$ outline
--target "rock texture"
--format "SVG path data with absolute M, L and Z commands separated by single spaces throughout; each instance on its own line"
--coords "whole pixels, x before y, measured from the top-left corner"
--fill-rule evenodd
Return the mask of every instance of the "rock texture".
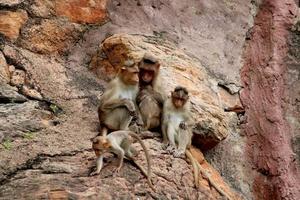
M 283 1 L 267 1 L 263 2 L 255 19 L 255 24 L 252 30 L 251 40 L 247 44 L 245 52 L 245 63 L 241 75 L 244 87 L 241 98 L 246 110 L 247 123 L 242 125 L 247 137 L 247 150 L 255 170 L 253 188 L 256 199 L 299 199 L 300 195 L 299 184 L 300 178 L 299 169 L 297 165 L 296 156 L 293 151 L 291 144 L 293 124 L 289 125 L 286 116 L 286 103 L 288 103 L 289 95 L 287 82 L 292 81 L 287 79 L 288 71 L 285 61 L 288 51 L 288 35 L 298 11 L 294 1 L 281 2 Z M 295 98 L 293 94 L 291 98 Z
M 27 13 L 23 10 L 19 10 L 15 12 L 7 11 L 1 11 L 0 14 L 0 33 L 12 40 L 16 40 L 18 38 L 20 31 L 20 30 L 28 18 Z

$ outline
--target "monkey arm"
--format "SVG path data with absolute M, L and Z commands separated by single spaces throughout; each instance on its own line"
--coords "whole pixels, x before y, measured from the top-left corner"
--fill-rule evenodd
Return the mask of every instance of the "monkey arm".
M 158 104 L 162 106 L 164 102 L 162 95 L 158 92 L 154 91 L 153 90 L 153 95 L 154 99 L 158 102 Z
M 135 109 L 137 117 L 136 115 L 137 119 L 137 122 L 136 120 L 137 125 L 141 126 L 145 125 L 144 124 L 143 120 L 142 115 L 138 106 L 136 102 L 134 102 Z
M 113 99 L 115 100 L 110 100 L 102 103 L 101 108 L 103 110 L 105 110 L 109 109 L 107 110 L 113 109 L 124 106 L 130 111 L 133 112 L 135 111 L 135 106 L 133 102 L 131 100 L 127 99 Z
M 97 158 L 96 163 L 96 171 L 93 172 L 89 175 L 93 176 L 99 174 L 100 174 L 100 172 L 103 166 L 103 154 L 102 154 Z

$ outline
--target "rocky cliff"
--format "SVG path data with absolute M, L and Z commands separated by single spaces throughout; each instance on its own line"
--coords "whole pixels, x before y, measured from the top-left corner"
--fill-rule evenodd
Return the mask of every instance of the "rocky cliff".
M 165 0 L 150 1 L 104 0 L 0 0 L 0 181 L 0 199 L 227 199 L 299 199 L 299 168 L 300 158 L 299 153 L 300 81 L 300 23 L 298 1 L 264 0 L 260 1 L 214 0 L 169 1 Z M 158 191 L 154 192 L 147 186 L 146 180 L 133 164 L 127 161 L 118 176 L 113 176 L 116 158 L 108 154 L 105 160 L 105 166 L 100 176 L 88 177 L 89 173 L 95 165 L 94 157 L 89 139 L 98 133 L 97 109 L 98 101 L 108 81 L 112 79 L 126 54 L 138 61 L 145 51 L 151 51 L 162 63 L 161 74 L 164 90 L 168 93 L 178 84 L 186 86 L 191 92 L 192 109 L 195 123 L 192 152 L 207 174 L 202 174 L 198 189 L 194 188 L 192 167 L 187 160 L 168 155 L 160 146 L 160 136 L 144 139 L 153 160 L 153 182 Z M 139 151 L 138 162 L 146 164 L 141 147 L 137 145 Z M 224 192 L 225 196 L 216 190 L 214 183 Z M 215 183 L 209 182 L 208 177 Z

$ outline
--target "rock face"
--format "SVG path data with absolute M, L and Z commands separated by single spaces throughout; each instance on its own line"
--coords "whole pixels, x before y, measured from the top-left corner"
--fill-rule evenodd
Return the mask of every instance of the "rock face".
M 15 12 L 5 11 L 1 11 L 0 14 L 0 33 L 12 40 L 16 40 L 18 38 L 19 34 L 21 28 L 27 20 L 28 18 L 27 13 L 23 10 L 19 10 Z
M 247 148 L 248 154 L 255 168 L 253 188 L 256 199 L 299 199 L 300 195 L 299 184 L 300 178 L 299 169 L 297 165 L 296 156 L 293 151 L 291 146 L 292 132 L 298 125 L 294 123 L 289 124 L 287 118 L 292 121 L 291 110 L 286 113 L 286 104 L 297 99 L 293 92 L 299 93 L 299 88 L 297 88 L 297 92 L 289 86 L 293 80 L 288 79 L 292 69 L 294 63 L 289 64 L 289 70 L 285 61 L 289 49 L 287 40 L 289 32 L 293 24 L 293 21 L 298 12 L 294 1 L 283 2 L 281 1 L 267 1 L 263 2 L 255 19 L 255 24 L 252 30 L 252 34 L 251 39 L 248 43 L 245 52 L 245 63 L 241 75 L 244 87 L 241 97 L 246 109 L 246 116 L 247 120 L 243 127 L 247 137 Z M 294 59 L 299 61 L 296 55 L 295 45 L 291 44 L 289 61 L 294 54 Z M 294 32 L 293 40 L 298 39 Z
M 154 1 L 58 0 L 0 0 L 0 170 L 0 199 L 227 199 L 215 190 L 216 186 L 231 199 L 299 199 L 299 154 L 299 90 L 299 19 L 295 1 L 245 0 L 206 0 L 174 1 L 158 0 Z M 160 136 L 144 139 L 153 160 L 153 182 L 157 188 L 156 192 L 151 191 L 139 170 L 131 162 L 126 161 L 119 175 L 113 175 L 116 159 L 111 155 L 106 155 L 104 168 L 100 176 L 92 177 L 87 176 L 95 165 L 90 139 L 98 133 L 97 107 L 99 98 L 108 83 L 115 75 L 119 66 L 128 55 L 138 61 L 147 50 L 159 58 L 162 64 L 161 77 L 163 87 L 167 94 L 178 84 L 186 86 L 190 91 L 194 118 L 197 126 L 194 130 L 193 144 L 197 147 L 190 149 L 206 173 L 200 175 L 200 188 L 194 188 L 191 164 L 186 159 L 175 158 L 160 148 Z M 145 158 L 140 146 L 135 144 L 139 152 L 137 161 L 145 166 Z
M 66 16 L 70 21 L 78 23 L 99 24 L 103 23 L 107 19 L 107 15 L 106 8 L 107 0 L 70 0 L 64 1 L 56 0 L 55 2 L 55 6 L 56 14 L 60 16 Z

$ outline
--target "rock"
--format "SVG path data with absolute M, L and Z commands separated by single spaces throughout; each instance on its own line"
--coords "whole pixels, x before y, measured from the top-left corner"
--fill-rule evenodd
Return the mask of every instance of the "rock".
M 45 19 L 39 24 L 34 24 L 31 26 L 27 26 L 22 32 L 22 39 L 20 42 L 23 47 L 32 51 L 45 54 L 48 53 L 61 53 L 75 41 L 79 35 L 79 27 L 73 24 L 68 24 L 62 21 L 51 20 Z
M 30 12 L 34 15 L 38 17 L 46 18 L 50 17 L 50 16 L 55 14 L 54 8 L 54 4 L 55 2 L 51 0 L 34 0 L 34 1 L 30 6 Z
M 105 155 L 104 166 L 99 176 L 87 176 L 95 164 L 95 158 L 94 153 L 88 150 L 77 152 L 73 155 L 41 155 L 34 158 L 35 162 L 27 165 L 27 168 L 19 171 L 12 177 L 8 183 L 0 186 L 1 197 L 15 197 L 12 199 L 17 199 L 22 196 L 28 199 L 38 196 L 40 200 L 42 195 L 51 195 L 63 197 L 68 197 L 72 196 L 76 199 L 161 199 L 188 199 L 192 200 L 201 199 L 222 199 L 221 195 L 211 187 L 203 177 L 199 189 L 194 188 L 193 175 L 191 165 L 184 159 L 180 158 L 176 158 L 159 148 L 161 143 L 153 139 L 145 139 L 144 142 L 149 149 L 153 162 L 152 171 L 152 181 L 156 189 L 156 192 L 151 191 L 145 178 L 140 171 L 132 162 L 125 160 L 122 168 L 119 174 L 113 176 L 113 171 L 116 167 L 117 161 L 116 157 L 108 154 Z M 202 162 L 201 166 L 210 173 L 211 177 L 216 183 L 220 187 L 234 200 L 241 199 L 228 186 L 227 184 L 220 179 L 220 175 L 206 162 Z M 140 145 L 136 143 L 134 145 L 137 150 L 136 162 L 145 167 L 146 163 L 144 153 Z M 18 188 L 17 192 L 13 188 Z M 194 151 L 201 155 L 198 151 Z
M 155 37 L 135 36 L 124 34 L 117 34 L 108 38 L 101 44 L 98 53 L 93 58 L 89 68 L 98 74 L 100 79 L 107 80 L 115 75 L 118 69 L 128 57 L 133 58 L 135 62 L 139 62 L 145 52 L 149 51 L 161 61 L 161 69 L 160 73 L 164 89 L 168 96 L 175 86 L 180 85 L 187 87 L 190 92 L 193 111 L 193 116 L 197 125 L 194 131 L 195 135 L 193 140 L 195 144 L 205 149 L 211 148 L 227 137 L 228 133 L 227 117 L 220 105 L 217 87 L 217 82 L 211 77 L 208 74 L 202 65 L 189 57 L 170 42 Z
M 4 133 L 5 137 L 9 137 L 20 136 L 28 132 L 35 132 L 42 129 L 46 127 L 46 122 L 52 118 L 51 112 L 43 110 L 40 106 L 38 102 L 29 101 L 22 103 L 12 103 L 0 104 L 0 132 Z
M 44 173 L 67 173 L 71 174 L 73 172 L 72 167 L 68 164 L 66 164 L 58 162 L 44 162 L 41 167 L 42 168 Z
M 9 68 L 6 62 L 6 60 L 2 52 L 0 50 L 0 77 L 2 77 L 5 81 L 7 84 L 10 80 L 10 77 Z
M 22 27 L 26 22 L 28 18 L 27 13 L 23 10 L 17 10 L 16 12 L 8 11 L 2 11 L 1 9 L 0 14 L 0 33 L 1 33 L 7 37 L 12 40 L 16 40 L 19 36 L 20 29 L 22 28 Z
M 9 6 L 10 7 L 15 6 L 25 1 L 23 0 L 0 0 L 0 5 L 3 6 Z
M 12 84 L 10 85 L 17 86 L 22 86 L 24 84 L 25 80 L 25 72 L 22 70 L 18 70 L 18 69 L 14 71 L 13 71 L 10 82 Z
M 43 100 L 43 98 L 41 94 L 37 91 L 34 89 L 32 89 L 27 86 L 23 86 L 21 92 L 22 90 L 22 94 L 28 97 L 39 100 Z
M 9 85 L 5 84 L 7 83 L 1 83 L 0 81 L 0 104 L 3 103 L 11 103 L 15 102 L 20 103 L 27 101 L 27 98 L 22 95 L 18 93 L 18 89 Z
M 71 22 L 81 23 L 94 24 L 99 24 L 104 23 L 107 19 L 108 15 L 107 14 L 106 8 L 107 0 L 68 0 L 64 1 L 56 0 L 55 3 L 55 10 L 57 15 L 60 16 L 64 16 L 68 18 Z

